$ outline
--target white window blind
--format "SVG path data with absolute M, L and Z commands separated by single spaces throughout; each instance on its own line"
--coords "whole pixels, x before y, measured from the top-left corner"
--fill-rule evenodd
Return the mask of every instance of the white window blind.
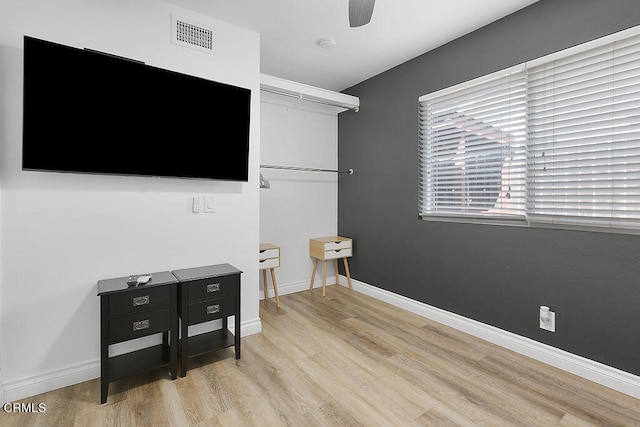
M 419 127 L 419 140 L 420 186 L 419 203 L 420 214 L 424 216 L 524 218 L 525 212 L 525 187 L 526 151 L 525 147 L 526 101 L 526 76 L 522 67 L 466 83 L 462 88 L 441 91 L 420 98 Z
M 566 224 L 583 224 L 603 227 L 640 228 L 640 36 L 630 38 L 588 50 L 529 69 L 528 106 L 528 212 L 530 220 Z

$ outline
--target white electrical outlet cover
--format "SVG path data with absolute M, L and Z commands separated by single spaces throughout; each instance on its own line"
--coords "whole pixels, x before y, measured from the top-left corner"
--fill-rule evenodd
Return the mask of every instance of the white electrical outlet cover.
M 555 312 L 551 311 L 549 311 L 549 319 L 547 323 L 546 323 L 541 319 L 540 318 L 539 325 L 540 329 L 546 330 L 551 332 L 555 332 Z

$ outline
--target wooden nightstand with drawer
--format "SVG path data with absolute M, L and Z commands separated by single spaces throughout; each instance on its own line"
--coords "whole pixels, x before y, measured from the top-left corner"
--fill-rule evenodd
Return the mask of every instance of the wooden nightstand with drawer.
M 336 280 L 336 284 L 338 284 L 338 259 L 342 257 L 350 291 L 352 286 L 347 258 L 352 256 L 352 239 L 339 236 L 331 236 L 327 237 L 313 238 L 309 240 L 309 254 L 314 260 L 314 265 L 310 285 L 310 290 L 313 289 L 314 282 L 318 261 L 324 260 L 323 270 L 322 296 L 325 296 L 326 278 L 327 260 L 335 260 Z
M 280 249 L 278 246 L 268 243 L 261 243 L 259 247 L 259 268 L 263 274 L 263 281 L 264 299 L 268 300 L 267 270 L 270 270 L 276 303 L 277 308 L 280 308 L 280 304 L 279 299 L 277 285 L 274 268 L 280 267 Z

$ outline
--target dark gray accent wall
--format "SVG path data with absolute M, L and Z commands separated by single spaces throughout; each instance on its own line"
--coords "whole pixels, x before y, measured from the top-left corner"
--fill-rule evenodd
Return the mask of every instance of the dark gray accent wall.
M 356 279 L 410 298 L 553 346 L 640 376 L 640 236 L 591 232 L 423 221 L 418 218 L 418 186 L 417 141 L 418 99 L 421 95 L 640 24 L 640 2 L 636 0 L 542 0 L 522 10 L 350 88 L 343 92 L 360 97 L 360 113 L 346 112 L 339 116 L 339 169 L 353 168 L 356 174 L 339 178 L 339 234 L 354 238 L 354 252 L 350 264 L 352 276 Z M 539 305 L 549 305 L 556 314 L 556 333 L 539 330 L 538 310 Z

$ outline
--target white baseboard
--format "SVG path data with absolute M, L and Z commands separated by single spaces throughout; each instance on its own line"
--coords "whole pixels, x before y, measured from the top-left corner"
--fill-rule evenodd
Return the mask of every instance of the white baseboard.
M 286 295 L 309 290 L 309 280 L 301 280 L 303 281 L 280 284 L 278 286 L 278 296 Z M 269 298 L 273 298 L 275 295 L 273 291 L 273 287 L 271 285 L 267 285 L 267 290 Z M 258 292 L 258 297 L 261 301 L 264 299 L 264 292 L 261 288 Z M 322 280 L 316 280 L 315 284 L 314 289 L 322 286 Z
M 352 279 L 353 289 L 357 291 L 411 312 L 482 339 L 589 380 L 636 398 L 640 398 L 640 377 L 600 363 L 533 340 L 444 310 L 416 301 L 376 287 L 363 282 Z M 347 286 L 347 277 L 340 275 L 340 285 Z
M 0 394 L 2 404 L 19 400 L 34 396 L 43 393 L 90 380 L 100 377 L 100 359 L 95 359 L 90 361 L 58 370 L 16 380 L 8 381 L 4 381 L 0 388 Z M 258 318 L 242 322 L 241 331 L 241 336 L 244 337 L 261 332 L 261 320 Z M 231 323 L 228 328 L 233 332 L 233 326 Z
M 278 296 L 286 295 L 309 290 L 309 280 L 300 280 L 302 281 L 280 284 L 278 286 Z M 322 287 L 322 279 L 315 278 L 313 289 L 317 289 Z M 335 285 L 335 276 L 331 274 L 331 277 L 327 277 L 327 286 Z M 267 291 L 269 298 L 273 298 L 275 296 L 272 286 L 268 284 Z M 261 288 L 258 292 L 258 298 L 263 301 L 264 298 L 264 292 Z M 345 284 L 347 279 L 345 276 L 338 276 L 341 285 L 344 279 Z
M 5 400 L 1 403 L 12 402 L 43 393 L 100 377 L 100 363 L 99 358 L 91 361 L 62 369 L 34 376 L 11 381 L 2 382 Z
M 262 331 L 261 322 L 260 317 L 246 321 L 241 321 L 241 337 L 243 337 L 259 333 Z

